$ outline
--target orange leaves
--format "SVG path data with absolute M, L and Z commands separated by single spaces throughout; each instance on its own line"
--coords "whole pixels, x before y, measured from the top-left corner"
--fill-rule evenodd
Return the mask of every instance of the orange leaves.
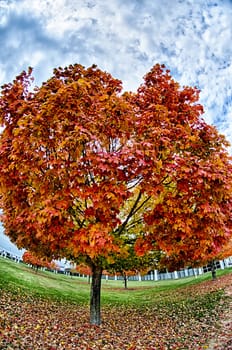
M 47 257 L 39 256 L 29 251 L 25 251 L 22 257 L 22 259 L 24 263 L 32 265 L 33 267 L 39 269 L 37 268 L 45 267 L 53 270 L 57 270 L 59 269 L 56 263 Z
M 60 200 L 56 201 L 55 205 L 57 209 L 61 210 L 61 209 L 65 210 L 68 209 L 68 204 L 67 200 Z
M 83 264 L 80 264 L 76 265 L 75 270 L 74 268 L 74 272 L 77 272 L 81 274 L 88 275 L 90 276 L 92 273 L 92 272 L 89 266 L 86 266 L 86 265 L 82 263 Z
M 77 258 L 79 254 L 88 256 L 92 259 L 97 258 L 95 257 L 102 256 L 107 257 L 109 254 L 109 250 L 112 254 L 112 252 L 116 252 L 120 249 L 114 243 L 113 237 L 110 234 L 110 228 L 100 223 L 90 224 L 85 228 L 81 228 L 73 232 L 72 240 L 69 244 L 70 249 L 73 250 L 75 258 L 76 256 Z
M 231 236 L 232 178 L 231 160 L 226 151 L 227 143 L 214 127 L 207 125 L 201 117 L 204 108 L 197 104 L 199 92 L 196 88 L 187 87 L 181 88 L 164 66 L 157 65 L 152 68 L 135 94 L 129 93 L 121 94 L 121 82 L 94 66 L 87 68 L 77 64 L 54 70 L 54 75 L 40 87 L 29 93 L 31 70 L 18 76 L 13 83 L 4 86 L 0 99 L 0 120 L 5 127 L 0 140 L 0 188 L 6 234 L 22 246 L 38 246 L 60 256 L 68 254 L 76 257 L 83 254 L 91 258 L 102 256 L 109 259 L 117 251 L 124 251 L 126 239 L 134 238 L 132 246 L 139 236 L 139 250 L 145 252 L 157 246 L 170 254 L 179 254 L 183 260 L 213 253 Z

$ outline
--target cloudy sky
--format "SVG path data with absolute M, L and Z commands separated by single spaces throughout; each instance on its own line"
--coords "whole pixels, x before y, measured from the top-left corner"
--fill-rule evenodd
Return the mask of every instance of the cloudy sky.
M 0 85 L 12 81 L 16 75 L 29 66 L 34 67 L 34 75 L 37 85 L 49 78 L 52 73 L 53 68 L 74 63 L 79 63 L 87 67 L 96 64 L 103 70 L 110 72 L 114 77 L 123 81 L 124 89 L 135 91 L 142 81 L 142 77 L 157 63 L 163 63 L 170 69 L 173 76 L 181 85 L 197 86 L 201 91 L 201 102 L 204 106 L 205 112 L 204 117 L 208 123 L 213 124 L 232 142 L 232 0 L 226 0 L 44 0 L 0 0 Z M 0 248 L 3 240 L 0 235 Z

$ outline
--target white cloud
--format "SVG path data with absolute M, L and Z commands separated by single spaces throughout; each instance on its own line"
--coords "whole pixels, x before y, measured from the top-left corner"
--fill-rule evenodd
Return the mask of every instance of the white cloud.
M 33 0 L 29 1 L 0 0 L 0 9 L 2 13 L 0 24 L 0 41 L 1 47 L 0 60 L 2 69 L 0 75 L 0 82 L 6 82 L 11 79 L 23 69 L 30 65 L 34 66 L 37 83 L 48 78 L 54 67 L 66 65 L 77 62 L 87 66 L 95 63 L 123 81 L 125 89 L 135 90 L 141 82 L 143 76 L 157 62 L 166 64 L 181 85 L 187 85 L 198 86 L 201 90 L 201 99 L 206 111 L 205 117 L 208 122 L 215 124 L 224 131 L 224 124 L 230 125 L 231 107 L 231 98 L 232 48 L 231 44 L 232 36 L 232 1 L 212 0 L 205 1 L 197 0 L 159 0 L 155 1 L 145 0 L 126 1 L 122 0 Z

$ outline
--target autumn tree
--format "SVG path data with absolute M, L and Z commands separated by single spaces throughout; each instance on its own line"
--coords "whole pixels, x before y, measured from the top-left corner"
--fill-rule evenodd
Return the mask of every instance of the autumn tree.
M 77 273 L 88 276 L 88 283 L 90 283 L 92 274 L 91 268 L 89 266 L 82 263 L 81 263 L 77 265 L 69 272 L 73 273 Z
M 0 141 L 0 189 L 3 214 L 2 219 L 6 233 L 17 246 L 55 258 L 64 257 L 76 262 L 80 260 L 91 268 L 92 273 L 90 311 L 90 324 L 101 324 L 100 297 L 102 271 L 110 263 L 125 255 L 128 249 L 128 239 L 132 238 L 138 254 L 160 249 L 170 255 L 176 254 L 187 263 L 191 260 L 201 259 L 210 252 L 215 254 L 231 235 L 231 162 L 226 149 L 227 143 L 224 137 L 202 119 L 203 107 L 198 104 L 199 92 L 196 88 L 181 87 L 172 78 L 169 71 L 159 64 L 153 67 L 136 93 L 121 93 L 121 82 L 94 66 L 86 69 L 77 63 L 68 67 L 55 69 L 52 77 L 40 87 L 31 88 L 32 68 L 18 76 L 13 82 L 2 87 L 0 102 L 0 122 L 4 129 Z
M 130 276 L 134 276 L 140 274 L 144 275 L 150 270 L 155 269 L 158 265 L 160 255 L 160 251 L 150 251 L 142 256 L 138 256 L 135 251 L 133 241 L 129 240 L 131 244 L 128 244 L 126 254 L 115 258 L 112 263 L 109 263 L 107 267 L 107 272 L 111 274 L 119 275 L 123 277 L 125 290 L 127 289 L 128 279 Z
M 57 264 L 53 261 L 50 261 L 48 258 L 44 257 L 40 257 L 36 255 L 29 251 L 25 251 L 23 254 L 22 258 L 23 262 L 30 265 L 38 271 L 38 269 L 43 267 L 49 269 L 53 270 L 57 270 L 58 268 Z
M 76 272 L 83 275 L 91 276 L 91 272 L 92 273 L 90 268 L 89 266 L 82 263 L 83 264 L 79 264 L 75 266 L 76 267 L 71 270 L 75 273 Z
M 232 239 L 231 239 L 225 243 L 220 250 L 220 252 L 215 256 L 212 259 L 208 259 L 207 263 L 208 262 L 212 263 L 211 264 L 212 280 L 216 279 L 216 272 L 215 261 L 218 260 L 222 260 L 232 256 Z
M 35 258 L 35 256 L 28 251 L 25 251 L 22 257 L 23 262 L 26 264 L 28 264 L 34 266 L 38 266 L 37 261 L 39 259 Z

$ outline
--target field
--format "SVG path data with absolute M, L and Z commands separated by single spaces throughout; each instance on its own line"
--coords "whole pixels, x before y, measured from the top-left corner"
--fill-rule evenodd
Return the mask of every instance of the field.
M 216 281 L 211 281 L 211 274 L 177 280 L 156 282 L 152 281 L 140 282 L 129 281 L 128 290 L 124 290 L 122 281 L 102 281 L 102 325 L 98 327 L 89 325 L 89 285 L 87 279 L 67 276 L 49 272 L 35 271 L 23 264 L 19 264 L 7 259 L 0 258 L 0 350 L 56 350 L 81 349 L 90 350 L 94 349 L 135 350 L 166 350 L 170 349 L 187 350 L 210 349 L 208 345 L 211 339 L 220 333 L 220 320 L 229 307 L 232 298 L 225 296 L 225 290 L 232 285 L 232 269 L 220 270 Z

